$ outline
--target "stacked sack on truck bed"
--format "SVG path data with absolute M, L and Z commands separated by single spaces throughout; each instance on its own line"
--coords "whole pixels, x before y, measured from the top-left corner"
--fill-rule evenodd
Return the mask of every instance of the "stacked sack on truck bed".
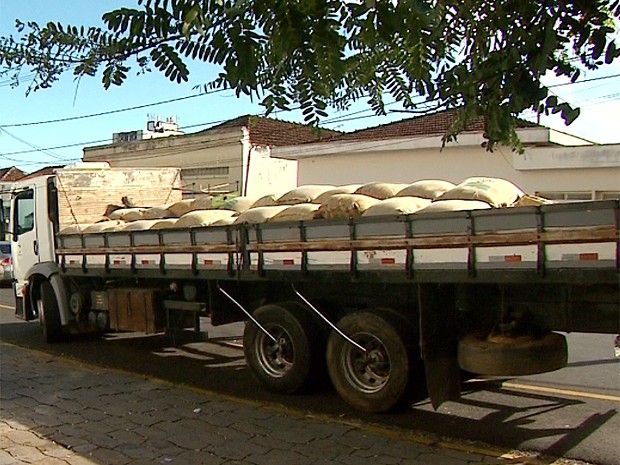
M 296 188 L 280 196 L 269 195 L 256 199 L 245 197 L 236 197 L 220 201 L 216 208 L 211 197 L 182 200 L 167 206 L 122 208 L 109 208 L 102 220 L 94 224 L 69 226 L 61 230 L 62 234 L 193 227 L 288 221 L 305 221 L 317 219 L 348 219 L 384 215 L 405 215 L 418 213 L 514 207 L 524 205 L 541 205 L 550 202 L 542 198 L 529 195 L 507 180 L 487 177 L 471 177 L 456 185 L 444 180 L 422 180 L 410 184 L 377 182 L 339 186 L 325 185 L 307 185 Z

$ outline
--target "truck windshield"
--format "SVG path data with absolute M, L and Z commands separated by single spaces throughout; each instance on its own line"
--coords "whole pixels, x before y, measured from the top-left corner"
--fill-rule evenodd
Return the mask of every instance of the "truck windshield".
M 30 189 L 25 191 L 17 193 L 15 197 L 15 207 L 13 219 L 14 223 L 14 233 L 15 237 L 26 232 L 31 231 L 34 227 L 34 190 Z

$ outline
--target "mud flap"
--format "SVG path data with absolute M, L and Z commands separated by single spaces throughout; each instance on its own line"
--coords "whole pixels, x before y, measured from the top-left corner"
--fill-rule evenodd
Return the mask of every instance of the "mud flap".
M 424 361 L 428 392 L 431 400 L 432 406 L 436 409 L 443 403 L 450 400 L 458 400 L 461 396 L 461 387 L 460 370 L 457 359 L 458 340 L 456 322 L 455 295 L 454 287 L 450 285 L 421 284 L 418 291 L 421 336 L 420 341 L 422 356 Z
M 34 312 L 31 305 L 28 305 L 28 301 L 22 294 L 22 287 L 17 288 L 17 282 L 13 282 L 12 286 L 15 305 L 15 317 L 22 320 L 29 321 L 33 320 L 37 318 L 37 316 Z

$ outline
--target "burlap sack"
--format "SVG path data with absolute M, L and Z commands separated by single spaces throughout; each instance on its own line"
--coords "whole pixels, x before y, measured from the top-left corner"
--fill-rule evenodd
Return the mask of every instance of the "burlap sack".
M 150 219 L 148 220 L 139 220 L 127 223 L 122 229 L 123 231 L 142 230 L 147 230 L 153 228 L 151 227 L 161 221 L 161 219 Z
M 85 228 L 83 232 L 86 233 L 91 233 L 106 232 L 119 231 L 123 229 L 126 223 L 120 220 L 110 220 L 108 221 L 104 221 L 97 223 L 91 225 Z
M 280 205 L 276 206 L 259 207 L 250 209 L 242 213 L 235 219 L 234 224 L 243 224 L 248 223 L 252 224 L 257 223 L 262 223 L 267 221 L 278 213 L 282 211 L 288 207 L 285 205 Z
M 356 194 L 366 195 L 372 197 L 382 200 L 395 196 L 398 192 L 407 187 L 407 184 L 399 183 L 372 182 L 363 185 L 356 190 L 355 193 Z
M 134 221 L 142 219 L 142 213 L 146 208 L 123 208 L 114 211 L 109 214 L 108 217 L 111 220 L 120 220 L 128 222 L 130 221 Z
M 164 219 L 156 221 L 150 228 L 152 230 L 167 229 L 174 228 L 176 223 L 179 220 L 176 218 L 167 218 L 169 219 Z
M 59 231 L 59 234 L 79 234 L 85 231 L 85 229 L 93 225 L 91 224 L 74 224 L 66 227 Z
M 325 203 L 321 204 L 315 215 L 315 218 L 322 218 L 331 219 L 335 218 L 346 219 L 360 217 L 364 211 L 381 200 L 368 196 L 359 194 L 335 194 L 328 199 Z
M 267 221 L 272 222 L 295 221 L 305 221 L 313 219 L 316 212 L 321 206 L 318 204 L 304 203 L 295 205 L 289 206 L 272 217 Z
M 256 201 L 256 199 L 245 196 L 237 197 L 225 200 L 220 208 L 227 210 L 232 210 L 241 213 L 251 208 Z
M 556 202 L 546 199 L 542 197 L 537 196 L 528 194 L 523 195 L 525 196 L 520 197 L 518 201 L 514 205 L 515 207 L 520 206 L 538 206 L 552 204 Z
M 203 195 L 193 199 L 193 201 L 191 205 L 192 211 L 201 210 L 208 210 L 213 208 L 213 196 Z
M 293 205 L 303 203 L 310 203 L 321 194 L 335 187 L 331 185 L 305 185 L 296 188 L 282 195 L 277 201 L 277 205 Z
M 328 190 L 324 192 L 314 199 L 312 203 L 320 204 L 325 203 L 332 195 L 341 194 L 351 194 L 355 193 L 355 191 L 361 187 L 361 184 L 352 184 L 348 185 L 338 186 L 333 189 Z
M 367 209 L 362 215 L 363 217 L 385 215 L 395 215 L 412 214 L 428 206 L 431 202 L 431 200 L 418 197 L 395 197 L 380 201 Z
M 168 211 L 171 213 L 172 217 L 180 217 L 187 213 L 191 211 L 191 207 L 194 199 L 183 199 L 172 204 L 168 207 Z
M 208 196 L 203 196 L 193 199 L 184 199 L 176 202 L 171 205 L 167 208 L 170 213 L 172 217 L 180 217 L 192 211 L 201 210 L 208 210 L 212 208 L 212 197 Z
M 418 213 L 438 212 L 468 210 L 489 209 L 493 207 L 487 203 L 482 201 L 470 200 L 439 200 L 433 202 L 425 208 L 418 211 Z
M 141 220 L 155 220 L 167 218 L 170 218 L 174 216 L 167 207 L 161 206 L 159 207 L 153 207 L 146 209 L 141 212 Z
M 216 221 L 209 226 L 220 226 L 229 225 L 234 223 L 237 217 L 235 216 L 230 216 L 232 217 L 223 218 Z
M 254 208 L 268 206 L 272 206 L 277 205 L 277 200 L 279 196 L 277 196 L 274 194 L 269 194 L 260 198 L 252 204 L 251 208 Z
M 232 210 L 212 209 L 214 210 L 202 210 L 190 211 L 178 219 L 174 226 L 176 228 L 187 228 L 207 226 L 220 219 L 230 217 L 236 214 L 236 212 Z
M 478 177 L 473 177 L 465 180 L 452 189 L 440 196 L 437 200 L 477 200 L 485 202 L 497 208 L 514 205 L 524 194 L 519 188 L 509 181 L 500 178 Z
M 409 185 L 397 193 L 394 197 L 417 197 L 434 200 L 446 192 L 454 188 L 455 184 L 447 181 L 430 179 L 428 180 L 420 180 Z

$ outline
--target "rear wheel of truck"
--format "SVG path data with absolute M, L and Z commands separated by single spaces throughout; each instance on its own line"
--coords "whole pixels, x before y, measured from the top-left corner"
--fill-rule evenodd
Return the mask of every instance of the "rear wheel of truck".
M 40 297 L 37 301 L 37 307 L 40 323 L 42 327 L 45 340 L 49 343 L 58 342 L 63 339 L 63 334 L 58 303 L 52 286 L 49 281 L 42 281 L 40 289 Z
M 359 410 L 376 413 L 389 411 L 402 406 L 413 394 L 414 354 L 412 337 L 398 319 L 388 314 L 379 314 L 362 312 L 348 315 L 341 319 L 337 325 L 342 332 L 366 350 L 362 350 L 335 332 L 330 333 L 327 348 L 327 364 L 330 377 L 335 388 L 341 397 L 349 404 Z
M 244 353 L 250 369 L 262 385 L 271 392 L 290 394 L 296 393 L 309 386 L 311 381 L 320 371 L 320 367 L 323 363 L 323 351 L 324 347 L 314 321 L 304 308 L 294 303 L 283 303 L 281 304 L 268 304 L 258 308 L 253 315 L 270 336 L 266 334 L 252 321 L 247 322 L 243 337 Z

